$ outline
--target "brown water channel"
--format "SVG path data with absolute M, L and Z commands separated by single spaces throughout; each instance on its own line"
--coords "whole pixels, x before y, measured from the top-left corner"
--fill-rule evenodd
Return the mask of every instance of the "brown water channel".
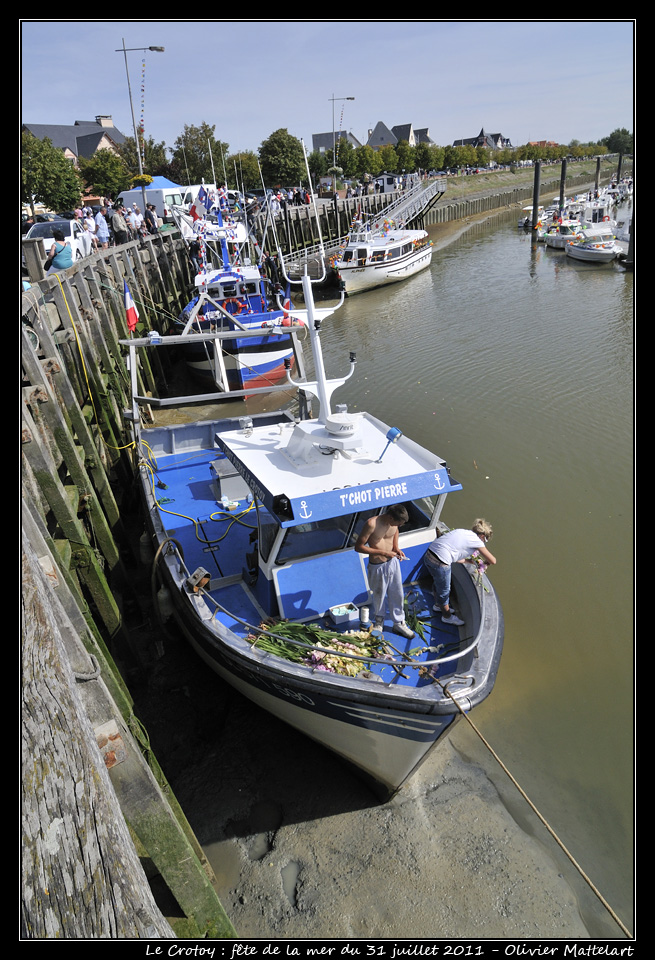
M 494 523 L 495 581 L 506 619 L 505 649 L 496 689 L 471 718 L 589 877 L 629 928 L 633 918 L 633 275 L 616 264 L 597 266 L 577 262 L 530 240 L 509 213 L 477 226 L 434 254 L 431 268 L 406 283 L 350 298 L 323 327 L 323 349 L 329 375 L 347 373 L 349 350 L 357 351 L 357 370 L 334 401 L 369 411 L 444 456 L 464 491 L 450 496 L 443 519 L 451 526 L 467 526 L 479 515 Z M 556 847 L 477 736 L 461 722 L 451 738 L 458 754 L 428 762 L 403 802 L 376 810 L 334 760 L 222 692 L 237 711 L 219 731 L 233 746 L 207 732 L 205 763 L 167 772 L 219 875 L 220 895 L 242 937 L 325 937 L 328 916 L 334 937 L 584 937 L 578 911 L 591 937 L 621 936 L 592 892 Z M 471 847 L 459 837 L 457 863 L 438 861 L 439 874 L 452 870 L 454 887 L 448 910 L 441 890 L 437 912 L 428 910 L 434 865 L 447 849 L 448 826 L 458 816 L 469 818 Z M 457 873 L 468 855 L 484 888 L 496 885 L 497 899 L 488 901 Z M 480 822 L 495 823 L 494 786 L 512 823 L 480 835 Z M 212 677 L 192 693 L 204 725 L 212 709 L 196 699 L 214 689 Z M 392 877 L 394 848 L 410 879 Z M 483 807 L 464 811 L 456 805 L 465 797 Z M 513 844 L 514 867 L 501 868 Z M 376 857 L 389 868 L 375 874 Z M 416 869 L 407 867 L 410 846 Z

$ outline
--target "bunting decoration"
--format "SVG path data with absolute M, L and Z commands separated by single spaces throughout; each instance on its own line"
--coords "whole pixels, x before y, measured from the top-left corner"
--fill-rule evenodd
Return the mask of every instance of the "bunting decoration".
M 141 109 L 139 130 L 140 142 L 137 146 L 141 154 L 142 162 L 145 166 L 145 133 L 144 114 L 145 92 L 145 66 L 146 62 L 144 57 L 142 61 L 141 86 Z

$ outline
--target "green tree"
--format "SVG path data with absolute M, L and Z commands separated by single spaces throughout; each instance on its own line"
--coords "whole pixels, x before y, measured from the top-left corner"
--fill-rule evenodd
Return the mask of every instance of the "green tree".
M 74 207 L 79 204 L 83 189 L 83 184 L 71 161 L 66 158 L 62 150 L 54 147 L 49 139 L 40 140 L 25 130 L 21 138 L 21 201 L 29 205 L 34 216 L 34 203 L 40 203 L 55 211 Z
M 398 159 L 395 148 L 390 145 L 385 145 L 378 150 L 377 153 L 381 170 L 391 173 L 395 173 L 399 168 Z
M 227 158 L 226 164 L 228 187 L 249 190 L 261 188 L 261 177 L 257 155 L 251 151 L 243 151 L 232 155 Z
M 143 141 L 144 153 L 142 162 L 143 172 L 152 176 L 168 176 L 170 166 L 166 153 L 167 149 L 164 142 L 157 143 L 150 137 Z M 124 142 L 119 146 L 118 151 L 131 177 L 139 174 L 139 167 L 134 137 L 127 137 Z
M 409 142 L 405 140 L 401 140 L 396 145 L 395 149 L 397 160 L 396 170 L 400 172 L 404 170 L 407 174 L 415 171 L 416 163 L 415 148 L 410 146 Z
M 445 163 L 445 148 L 437 145 L 433 145 L 429 147 L 430 157 L 430 161 L 426 168 L 433 169 L 438 171 L 444 169 Z
M 288 187 L 299 184 L 302 180 L 306 180 L 306 171 L 304 151 L 301 141 L 289 134 L 287 128 L 280 128 L 263 141 L 259 149 L 259 157 L 262 173 L 266 187 L 284 186 Z
M 81 158 L 79 162 L 80 172 L 88 187 L 100 195 L 115 197 L 122 191 L 130 188 L 130 174 L 121 156 L 108 149 L 100 149 L 90 158 Z
M 183 133 L 175 140 L 170 168 L 172 179 L 181 184 L 201 183 L 203 180 L 208 183 L 214 183 L 214 175 L 220 184 L 225 180 L 224 163 L 229 151 L 229 145 L 216 139 L 214 135 L 215 125 L 210 126 L 204 121 L 198 126 L 185 124 Z
M 342 169 L 345 177 L 353 177 L 356 173 L 356 168 L 355 151 L 352 143 L 344 136 L 341 136 L 337 143 L 337 148 L 336 165 Z
M 625 128 L 615 129 L 608 137 L 601 139 L 601 144 L 607 147 L 608 152 L 613 153 L 632 154 L 634 151 L 634 136 Z
M 426 171 L 434 168 L 434 164 L 432 158 L 431 146 L 426 143 L 418 143 L 414 149 L 414 155 L 415 169 Z
M 313 151 L 308 158 L 308 165 L 313 182 L 316 183 L 320 177 L 326 176 L 328 167 L 329 165 L 327 157 L 327 153 L 323 153 L 319 151 Z
M 487 165 L 491 157 L 491 150 L 482 146 L 475 148 L 476 158 L 476 165 L 482 167 Z

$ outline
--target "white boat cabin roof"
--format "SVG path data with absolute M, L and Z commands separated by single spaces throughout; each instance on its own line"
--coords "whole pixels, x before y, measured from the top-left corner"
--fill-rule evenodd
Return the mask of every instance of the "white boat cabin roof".
M 261 277 L 258 267 L 251 265 L 213 269 L 208 269 L 206 273 L 195 275 L 195 286 L 213 291 L 217 297 L 223 296 L 230 297 L 238 293 L 247 291 L 239 289 L 245 284 L 249 285 L 248 289 L 255 293 L 258 289 Z
M 344 515 L 360 509 L 389 506 L 394 503 L 438 495 L 461 489 L 461 485 L 450 478 L 445 461 L 397 431 L 366 413 L 336 413 L 327 418 L 327 425 L 319 420 L 309 420 L 251 427 L 245 417 L 238 430 L 216 433 L 216 443 L 257 497 L 283 526 L 297 525 L 310 518 L 314 521 Z

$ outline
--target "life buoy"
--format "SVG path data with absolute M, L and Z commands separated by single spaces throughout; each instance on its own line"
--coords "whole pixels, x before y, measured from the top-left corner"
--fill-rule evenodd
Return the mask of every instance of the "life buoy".
M 603 222 L 609 222 L 610 220 L 609 216 L 605 216 L 604 218 L 603 216 Z
M 238 316 L 242 312 L 247 309 L 247 303 L 242 302 L 235 298 L 231 298 L 224 301 L 224 306 L 227 310 L 228 305 L 232 304 L 236 305 L 238 309 L 234 312 L 233 316 Z

